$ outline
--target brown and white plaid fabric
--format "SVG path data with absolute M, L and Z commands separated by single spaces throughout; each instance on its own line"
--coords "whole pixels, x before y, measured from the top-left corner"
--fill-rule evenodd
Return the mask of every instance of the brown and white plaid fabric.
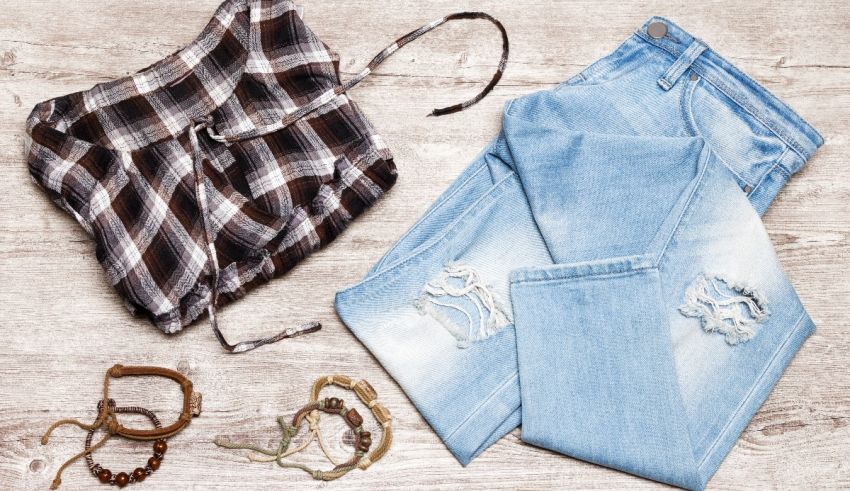
M 266 339 L 229 345 L 216 327 L 215 308 L 243 296 L 249 289 L 289 270 L 304 257 L 331 241 L 357 216 L 395 184 L 396 170 L 391 154 L 370 123 L 345 93 L 395 50 L 451 18 L 447 16 L 409 34 L 384 51 L 350 83 L 340 83 L 339 58 L 301 21 L 292 2 L 283 0 L 229 0 L 223 3 L 197 39 L 185 48 L 133 75 L 36 105 L 26 124 L 33 141 L 28 160 L 32 177 L 58 205 L 72 215 L 95 240 L 97 257 L 131 310 L 145 314 L 165 333 L 175 333 L 207 310 L 219 341 L 230 351 L 239 352 L 320 327 L 311 322 Z M 505 52 L 496 77 L 477 98 L 434 114 L 458 111 L 479 100 L 496 84 L 507 59 L 507 38 L 501 25 L 486 14 L 465 13 L 456 18 L 488 18 L 502 30 Z

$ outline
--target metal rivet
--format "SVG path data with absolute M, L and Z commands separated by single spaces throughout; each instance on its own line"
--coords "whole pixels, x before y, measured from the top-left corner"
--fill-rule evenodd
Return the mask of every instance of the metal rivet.
M 692 72 L 690 75 L 690 80 L 693 81 L 697 81 L 699 77 L 698 78 L 697 74 Z
M 667 27 L 665 23 L 659 22 L 654 22 L 648 25 L 647 32 L 649 36 L 655 39 L 660 39 L 664 37 L 667 33 Z
M 752 187 L 749 185 L 745 185 L 743 189 L 743 191 L 747 194 L 748 194 L 752 191 Z

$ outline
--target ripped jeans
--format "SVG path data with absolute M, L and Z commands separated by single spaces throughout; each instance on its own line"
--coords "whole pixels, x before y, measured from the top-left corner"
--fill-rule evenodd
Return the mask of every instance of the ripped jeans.
M 505 106 L 501 133 L 359 283 L 336 294 L 338 315 L 397 381 L 462 465 L 521 423 L 523 441 L 574 457 L 685 488 L 704 487 L 814 327 L 779 263 L 760 217 L 791 175 L 799 170 L 822 142 L 818 133 L 775 97 L 693 37 L 665 19 L 653 18 L 615 51 L 558 87 L 513 100 Z

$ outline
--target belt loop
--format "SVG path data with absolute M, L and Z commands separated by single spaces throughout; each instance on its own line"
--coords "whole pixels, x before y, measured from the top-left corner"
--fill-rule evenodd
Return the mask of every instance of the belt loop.
M 699 39 L 695 39 L 670 67 L 658 81 L 658 83 L 665 91 L 670 90 L 681 76 L 708 47 Z

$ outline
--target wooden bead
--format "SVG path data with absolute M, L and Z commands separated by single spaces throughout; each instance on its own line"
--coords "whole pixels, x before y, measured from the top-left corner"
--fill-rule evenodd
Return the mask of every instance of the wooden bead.
M 148 465 L 151 467 L 152 471 L 154 471 L 158 470 L 161 464 L 161 460 L 154 457 L 150 457 L 148 461 Z
M 144 480 L 147 476 L 146 472 L 144 468 L 139 467 L 134 470 L 132 475 L 137 482 L 145 481 Z
M 372 409 L 374 415 L 381 425 L 385 425 L 391 421 L 392 419 L 391 415 L 388 409 L 384 406 L 380 404 L 376 404 Z
M 358 427 L 362 425 L 364 420 L 363 419 L 356 410 L 352 408 L 345 413 L 345 418 L 349 423 L 353 427 Z
M 367 431 L 360 432 L 358 441 L 356 446 L 357 450 L 363 452 L 367 452 L 372 444 L 371 433 Z
M 115 476 L 115 482 L 119 487 L 123 487 L 127 485 L 129 482 L 129 476 L 126 472 L 121 472 Z
M 167 448 L 167 444 L 165 440 L 159 439 L 161 440 L 158 440 L 154 443 L 153 448 L 154 452 L 159 454 L 163 454 L 166 452 Z
M 364 403 L 368 404 L 368 403 L 377 399 L 377 394 L 374 388 L 365 380 L 360 380 L 354 387 L 355 391 Z
M 101 483 L 108 483 L 112 476 L 112 475 L 111 471 L 105 468 L 102 468 L 97 474 L 97 476 Z

